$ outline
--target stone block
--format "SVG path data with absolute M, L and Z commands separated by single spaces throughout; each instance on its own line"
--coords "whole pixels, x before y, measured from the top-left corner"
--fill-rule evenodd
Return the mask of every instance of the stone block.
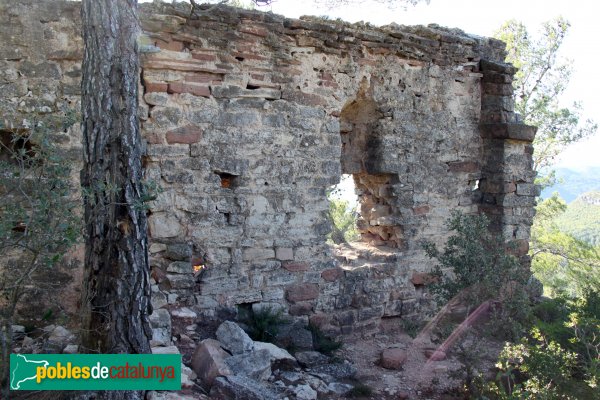
M 169 238 L 178 236 L 183 233 L 183 228 L 176 217 L 174 215 L 165 213 L 157 213 L 150 215 L 148 220 L 149 226 L 150 234 L 152 238 Z
M 194 125 L 188 125 L 166 132 L 166 140 L 168 144 L 191 144 L 196 143 L 200 141 L 202 137 L 202 130 L 198 127 Z
M 300 272 L 307 271 L 310 269 L 310 265 L 308 263 L 304 262 L 284 262 L 282 265 L 283 268 L 291 272 Z
M 271 376 L 271 354 L 269 350 L 263 348 L 259 350 L 255 350 L 248 352 L 234 355 L 226 359 L 225 362 L 233 374 L 246 376 L 252 379 L 265 381 Z
M 191 363 L 193 369 L 207 389 L 211 388 L 214 382 L 217 377 L 230 375 L 233 374 L 225 362 L 225 360 L 231 356 L 225 352 L 218 341 L 213 339 L 205 339 L 197 346 L 193 354 Z
M 229 321 L 225 321 L 217 328 L 216 335 L 222 346 L 233 354 L 240 354 L 246 352 L 252 351 L 254 347 L 254 344 L 252 340 L 241 327 L 234 322 Z
M 275 250 L 275 257 L 279 260 L 283 261 L 292 260 L 294 259 L 293 250 L 292 248 L 281 247 L 277 247 Z
M 319 294 L 319 289 L 317 284 L 309 283 L 304 283 L 291 286 L 287 288 L 286 295 L 287 300 L 293 303 L 309 300 L 313 300 L 318 298 Z

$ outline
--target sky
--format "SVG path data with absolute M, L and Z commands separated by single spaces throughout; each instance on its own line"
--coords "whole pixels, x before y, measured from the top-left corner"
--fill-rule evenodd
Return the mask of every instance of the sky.
M 516 19 L 525 24 L 529 32 L 533 33 L 539 30 L 541 23 L 562 15 L 572 24 L 562 48 L 562 55 L 571 60 L 574 72 L 568 89 L 565 94 L 563 104 L 569 106 L 575 101 L 579 101 L 583 104 L 584 118 L 590 118 L 600 122 L 600 74 L 596 71 L 600 65 L 600 0 L 503 0 L 499 1 L 483 0 L 432 0 L 404 8 L 400 7 L 392 9 L 383 4 L 368 0 L 354 1 L 354 5 L 341 6 L 331 9 L 324 8 L 321 1 L 275 0 L 270 6 L 258 8 L 296 18 L 302 15 L 315 15 L 341 19 L 351 22 L 361 21 L 370 22 L 376 25 L 385 25 L 393 22 L 403 25 L 425 25 L 432 23 L 453 28 L 459 28 L 468 33 L 483 36 L 492 36 L 505 20 Z M 570 146 L 562 155 L 557 166 L 575 169 L 584 169 L 590 166 L 600 166 L 600 130 L 592 138 Z

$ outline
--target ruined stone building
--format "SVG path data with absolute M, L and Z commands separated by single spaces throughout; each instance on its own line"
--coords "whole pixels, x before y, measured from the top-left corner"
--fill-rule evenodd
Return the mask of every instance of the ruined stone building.
M 222 7 L 189 18 L 182 6 L 143 3 L 140 12 L 143 29 L 151 44 L 142 55 L 140 118 L 146 144 L 144 164 L 147 179 L 157 181 L 163 190 L 151 207 L 149 219 L 155 308 L 188 307 L 200 315 L 212 315 L 219 310 L 254 304 L 281 306 L 291 315 L 318 320 L 331 331 L 372 330 L 383 317 L 412 317 L 420 312 L 424 293 L 424 274 L 433 267 L 422 248 L 423 239 L 442 244 L 448 233 L 444 223 L 452 210 L 489 215 L 495 228 L 518 247 L 518 253 L 526 261 L 536 188 L 533 183 L 532 158 L 534 128 L 523 125 L 513 110 L 513 67 L 504 63 L 504 44 L 493 39 L 470 36 L 458 30 L 439 27 L 355 24 L 311 18 L 291 19 L 267 13 Z M 79 3 L 61 0 L 1 2 L 0 7 L 0 115 L 3 135 L 29 124 L 37 115 L 58 114 L 80 107 L 81 51 Z M 359 197 L 361 242 L 346 246 L 337 254 L 325 238 L 330 230 L 326 192 L 344 173 L 353 175 Z M 81 155 L 79 126 L 52 136 L 75 160 Z

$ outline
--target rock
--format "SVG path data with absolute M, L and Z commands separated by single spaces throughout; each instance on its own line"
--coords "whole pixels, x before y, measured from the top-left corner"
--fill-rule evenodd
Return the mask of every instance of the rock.
M 193 370 L 182 363 L 181 366 L 181 384 L 182 388 L 190 388 L 194 386 L 194 381 L 197 377 Z
M 214 383 L 210 392 L 210 398 L 218 400 L 278 400 L 281 398 L 264 385 L 248 378 L 244 376 L 233 376 L 221 377 L 216 378 Z
M 271 374 L 271 356 L 269 351 L 265 349 L 235 355 L 230 357 L 225 360 L 226 364 L 235 375 L 243 375 L 256 380 L 267 380 Z
M 354 366 L 347 361 L 342 362 L 344 363 L 333 363 L 331 364 L 323 363 L 314 366 L 310 368 L 310 373 L 322 374 L 326 374 L 338 379 L 349 379 L 353 378 L 356 374 L 357 370 Z
M 186 244 L 179 243 L 177 244 L 171 244 L 166 247 L 166 251 L 164 256 L 168 259 L 175 261 L 188 261 L 188 267 L 186 272 L 189 272 L 191 269 L 191 265 L 189 264 L 192 254 L 192 249 L 190 245 Z
M 153 311 L 149 318 L 150 323 L 152 330 L 152 335 L 151 346 L 166 346 L 171 344 L 171 317 L 167 309 L 158 309 Z
M 382 367 L 388 369 L 399 370 L 405 362 L 407 358 L 407 354 L 405 350 L 397 348 L 391 348 L 383 350 L 380 361 Z
M 272 365 L 278 368 L 285 368 L 289 369 L 295 367 L 297 363 L 296 359 L 287 351 L 278 347 L 272 343 L 260 342 L 254 342 L 254 351 L 265 350 L 269 352 L 270 358 Z
M 62 350 L 63 354 L 77 354 L 79 346 L 75 344 L 69 344 Z
M 55 326 L 50 333 L 45 345 L 45 352 L 52 353 L 61 353 L 62 351 L 70 341 L 74 341 L 75 337 L 69 330 L 61 326 Z
M 301 352 L 296 352 L 295 356 L 297 360 L 302 366 L 307 367 L 311 367 L 319 365 L 328 363 L 330 358 L 316 351 L 303 351 Z
M 165 347 L 154 347 L 150 350 L 152 350 L 152 354 L 180 354 L 179 349 L 175 346 L 169 346 Z
M 345 395 L 350 392 L 353 388 L 353 386 L 349 384 L 347 384 L 336 382 L 331 382 L 326 388 L 330 391 L 328 392 L 334 393 L 341 396 Z
M 292 347 L 301 350 L 313 350 L 313 337 L 311 332 L 305 328 L 301 322 L 294 322 L 294 323 L 283 325 L 279 330 L 276 336 L 276 342 L 281 347 Z
M 317 398 L 317 391 L 313 390 L 310 386 L 305 384 L 306 385 L 299 385 L 293 389 L 294 394 L 295 394 L 297 399 L 300 400 L 316 400 Z
M 21 325 L 12 325 L 11 328 L 12 334 L 12 338 L 13 340 L 17 340 L 22 339 L 25 335 L 25 327 Z
M 196 395 L 187 395 L 180 392 L 176 392 L 160 391 L 161 392 L 154 391 L 150 391 L 146 393 L 146 400 L 204 400 L 204 399 L 208 400 L 207 396 L 195 394 Z
M 172 310 L 171 312 L 171 316 L 174 317 L 185 319 L 196 319 L 197 317 L 197 313 L 190 309 L 186 307 L 182 307 L 184 308 Z
M 246 332 L 235 323 L 230 321 L 224 321 L 218 328 L 216 332 L 217 339 L 218 339 L 222 346 L 233 354 L 240 354 L 244 352 L 248 352 L 253 350 L 254 344 L 251 338 L 246 333 Z
M 303 375 L 301 373 L 293 371 L 282 371 L 279 375 L 280 378 L 284 380 L 288 383 L 294 383 L 298 381 L 302 378 Z
M 152 293 L 151 298 L 151 302 L 153 310 L 157 310 L 163 307 L 168 304 L 166 295 L 160 291 L 157 291 Z
M 445 359 L 447 354 L 443 351 L 436 348 L 427 348 L 423 350 L 425 355 L 430 361 L 440 361 Z
M 204 339 L 196 349 L 192 357 L 192 369 L 198 376 L 205 387 L 209 389 L 213 384 L 215 379 L 219 376 L 225 376 L 233 374 L 224 361 L 231 356 L 225 352 L 218 341 L 213 339 Z

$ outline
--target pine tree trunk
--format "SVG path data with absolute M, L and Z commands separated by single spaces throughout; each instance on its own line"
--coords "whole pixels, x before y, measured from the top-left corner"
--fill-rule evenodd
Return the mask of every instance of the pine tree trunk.
M 139 66 L 136 41 L 139 28 L 137 16 L 137 0 L 82 0 L 83 35 L 85 47 L 83 64 L 82 95 L 84 165 L 81 176 L 85 200 L 86 246 L 84 284 L 84 344 L 89 352 L 116 353 L 149 353 L 151 331 L 147 316 L 151 314 L 146 214 L 141 206 L 142 192 L 141 140 L 137 113 Z M 103 392 L 101 398 L 141 398 L 144 392 Z

